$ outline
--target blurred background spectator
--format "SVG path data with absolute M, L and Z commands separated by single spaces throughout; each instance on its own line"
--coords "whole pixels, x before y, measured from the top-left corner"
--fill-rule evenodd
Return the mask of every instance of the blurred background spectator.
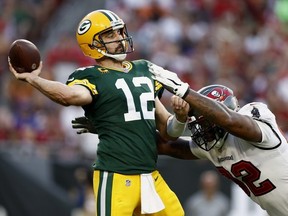
M 220 184 L 219 177 L 217 172 L 213 170 L 209 170 L 201 173 L 199 180 L 199 190 L 192 194 L 186 201 L 184 206 L 185 214 L 187 216 L 227 216 L 229 209 L 229 200 L 227 196 L 220 191 Z
M 129 33 L 133 36 L 135 51 L 127 57 L 131 60 L 138 58 L 145 58 L 168 69 L 176 72 L 196 90 L 213 83 L 224 84 L 232 89 L 242 105 L 253 101 L 264 101 L 275 114 L 282 131 L 288 139 L 288 12 L 288 0 L 245 0 L 241 1 L 229 0 L 128 0 L 85 1 L 69 0 L 0 0 L 0 143 L 0 150 L 9 156 L 3 159 L 17 158 L 21 163 L 16 165 L 24 170 L 25 163 L 36 158 L 39 173 L 51 173 L 52 177 L 46 178 L 61 188 L 65 195 L 70 190 L 63 185 L 75 186 L 75 170 L 79 163 L 89 168 L 94 159 L 98 141 L 97 135 L 77 135 L 71 128 L 70 122 L 74 117 L 83 115 L 83 111 L 73 107 L 65 108 L 50 101 L 25 83 L 16 80 L 8 73 L 7 56 L 10 44 L 16 39 L 23 38 L 30 40 L 37 45 L 41 52 L 44 68 L 42 76 L 63 82 L 75 68 L 91 64 L 91 60 L 83 56 L 76 42 L 75 31 L 81 18 L 93 9 L 106 8 L 116 12 L 127 24 Z M 70 178 L 60 183 L 55 180 L 57 169 L 61 170 L 63 180 L 65 172 Z M 189 194 L 176 183 L 180 200 L 184 201 Z M 169 108 L 170 93 L 165 92 L 162 101 Z M 2 201 L 0 192 L 0 204 L 7 208 Z M 163 163 L 169 163 L 165 157 Z M 42 164 L 46 164 L 48 168 L 43 168 Z M 28 168 L 36 169 L 30 164 Z M 186 171 L 182 168 L 183 176 Z

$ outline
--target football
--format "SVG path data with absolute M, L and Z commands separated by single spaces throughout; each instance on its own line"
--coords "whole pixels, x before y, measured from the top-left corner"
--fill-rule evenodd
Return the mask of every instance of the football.
M 29 72 L 30 72 L 38 68 L 40 63 L 41 58 L 39 50 L 36 45 L 31 42 L 31 41 L 24 39 L 18 39 L 13 42 L 10 47 L 9 53 L 8 55 L 10 59 L 10 62 L 13 67 L 18 73 Z

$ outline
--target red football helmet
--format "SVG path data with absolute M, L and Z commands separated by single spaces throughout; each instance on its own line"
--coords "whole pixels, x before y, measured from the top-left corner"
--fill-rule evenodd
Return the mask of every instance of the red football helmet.
M 221 147 L 226 137 L 227 133 L 226 131 L 213 123 L 209 122 L 209 119 L 207 119 L 203 116 L 196 113 L 192 113 L 190 120 L 187 127 L 191 130 L 191 136 L 193 141 L 201 148 L 207 151 L 211 150 L 214 146 Z M 212 99 L 220 102 L 227 106 L 230 109 L 235 111 L 239 109 L 238 101 L 234 95 L 232 90 L 224 85 L 211 85 L 204 87 L 197 92 L 208 97 Z

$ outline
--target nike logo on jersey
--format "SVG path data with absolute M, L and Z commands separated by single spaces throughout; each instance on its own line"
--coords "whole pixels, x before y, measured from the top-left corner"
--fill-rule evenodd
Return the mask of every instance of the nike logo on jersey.
M 127 186 L 127 187 L 131 186 L 131 180 L 127 179 L 125 182 L 125 186 Z
M 260 117 L 260 113 L 258 109 L 255 107 L 254 106 L 252 112 L 251 110 L 252 117 L 259 118 Z
M 76 78 L 73 77 L 69 79 L 68 78 L 67 82 L 71 82 Z

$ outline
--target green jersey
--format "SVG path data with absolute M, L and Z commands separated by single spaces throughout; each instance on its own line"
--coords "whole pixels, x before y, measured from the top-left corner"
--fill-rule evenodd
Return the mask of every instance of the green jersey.
M 67 81 L 67 85 L 83 85 L 89 89 L 93 98 L 92 103 L 83 107 L 86 117 L 92 121 L 97 129 L 100 141 L 98 145 L 96 162 L 93 169 L 110 171 L 125 174 L 134 174 L 147 173 L 156 169 L 157 155 L 155 113 L 155 98 L 163 89 L 160 83 L 153 80 L 148 69 L 148 61 L 144 60 L 138 60 L 130 62 L 126 61 L 124 63 L 126 70 L 124 72 L 113 69 L 95 66 L 80 68 L 70 75 Z

